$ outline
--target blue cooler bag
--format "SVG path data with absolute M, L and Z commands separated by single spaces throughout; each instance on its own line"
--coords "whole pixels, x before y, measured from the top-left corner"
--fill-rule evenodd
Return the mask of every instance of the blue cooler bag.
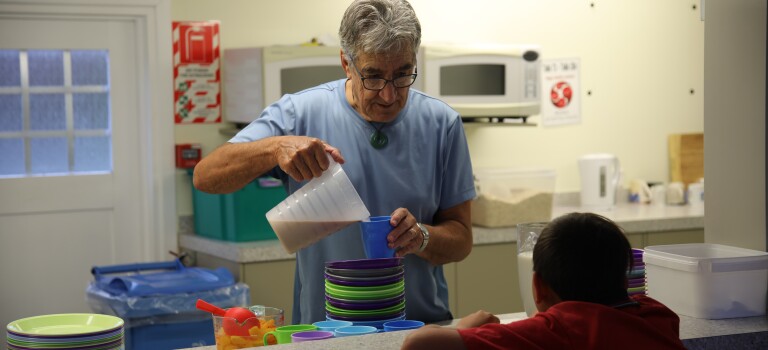
M 223 268 L 212 270 L 203 268 L 185 267 L 178 259 L 170 262 L 146 263 L 93 267 L 91 272 L 95 278 L 86 289 L 88 304 L 94 312 L 117 316 L 124 320 L 126 349 L 172 349 L 215 345 L 212 317 L 209 313 L 196 309 L 195 304 L 198 298 L 223 308 L 238 306 L 247 307 L 250 303 L 248 285 L 241 283 L 236 283 L 231 273 Z

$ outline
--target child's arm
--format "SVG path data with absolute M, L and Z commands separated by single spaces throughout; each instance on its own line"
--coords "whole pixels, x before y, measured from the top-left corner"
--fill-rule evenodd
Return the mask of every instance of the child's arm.
M 492 314 L 488 312 L 483 310 L 479 310 L 461 319 L 457 324 L 456 328 L 460 329 L 478 327 L 490 323 L 500 323 L 499 318 Z
M 412 332 L 405 340 L 402 346 L 401 350 L 416 349 L 433 349 L 462 350 L 466 349 L 463 340 L 456 329 L 460 329 L 478 327 L 490 323 L 500 323 L 499 318 L 486 311 L 480 310 L 463 318 L 457 323 L 456 328 L 441 327 L 434 325 L 428 325 Z
M 426 349 L 457 350 L 466 350 L 464 343 L 457 330 L 453 328 L 444 327 L 433 325 L 428 325 L 414 331 L 408 335 L 402 345 L 401 350 Z

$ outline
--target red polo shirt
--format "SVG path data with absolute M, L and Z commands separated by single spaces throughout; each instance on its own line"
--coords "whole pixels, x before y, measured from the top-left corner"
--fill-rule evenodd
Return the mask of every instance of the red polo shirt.
M 544 312 L 537 313 L 534 317 L 505 324 L 488 324 L 475 328 L 458 330 L 467 349 L 621 349 L 626 350 L 639 349 L 685 349 L 679 337 L 679 317 L 664 305 L 647 296 L 633 296 L 637 304 L 617 308 L 593 303 L 569 301 L 556 304 Z

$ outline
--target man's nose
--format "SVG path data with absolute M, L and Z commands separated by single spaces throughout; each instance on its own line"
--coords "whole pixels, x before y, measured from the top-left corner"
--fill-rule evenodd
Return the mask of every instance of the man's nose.
M 385 85 L 383 89 L 379 91 L 379 95 L 385 102 L 390 103 L 394 101 L 397 97 L 397 88 L 395 88 L 393 82 L 389 81 L 385 84 Z

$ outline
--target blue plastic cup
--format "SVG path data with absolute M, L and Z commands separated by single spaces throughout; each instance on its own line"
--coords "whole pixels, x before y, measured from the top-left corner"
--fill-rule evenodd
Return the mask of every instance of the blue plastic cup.
M 377 333 L 378 331 L 377 327 L 367 326 L 349 326 L 345 327 L 341 327 L 336 329 L 334 333 L 335 337 L 339 337 L 354 336 L 368 334 Z
M 328 331 L 332 332 L 341 327 L 352 326 L 353 322 L 348 321 L 334 320 L 328 320 L 324 321 L 318 321 L 313 323 L 319 330 L 324 331 Z
M 383 326 L 384 331 L 388 332 L 395 331 L 414 329 L 420 328 L 426 324 L 422 321 L 412 320 L 399 320 L 397 321 L 392 321 L 384 323 Z
M 389 248 L 387 238 L 387 236 L 393 228 L 390 224 L 391 216 L 378 216 L 369 218 L 369 221 L 364 221 L 360 222 L 361 228 L 362 240 L 366 256 L 370 259 L 381 258 L 389 258 L 395 256 L 395 249 Z

